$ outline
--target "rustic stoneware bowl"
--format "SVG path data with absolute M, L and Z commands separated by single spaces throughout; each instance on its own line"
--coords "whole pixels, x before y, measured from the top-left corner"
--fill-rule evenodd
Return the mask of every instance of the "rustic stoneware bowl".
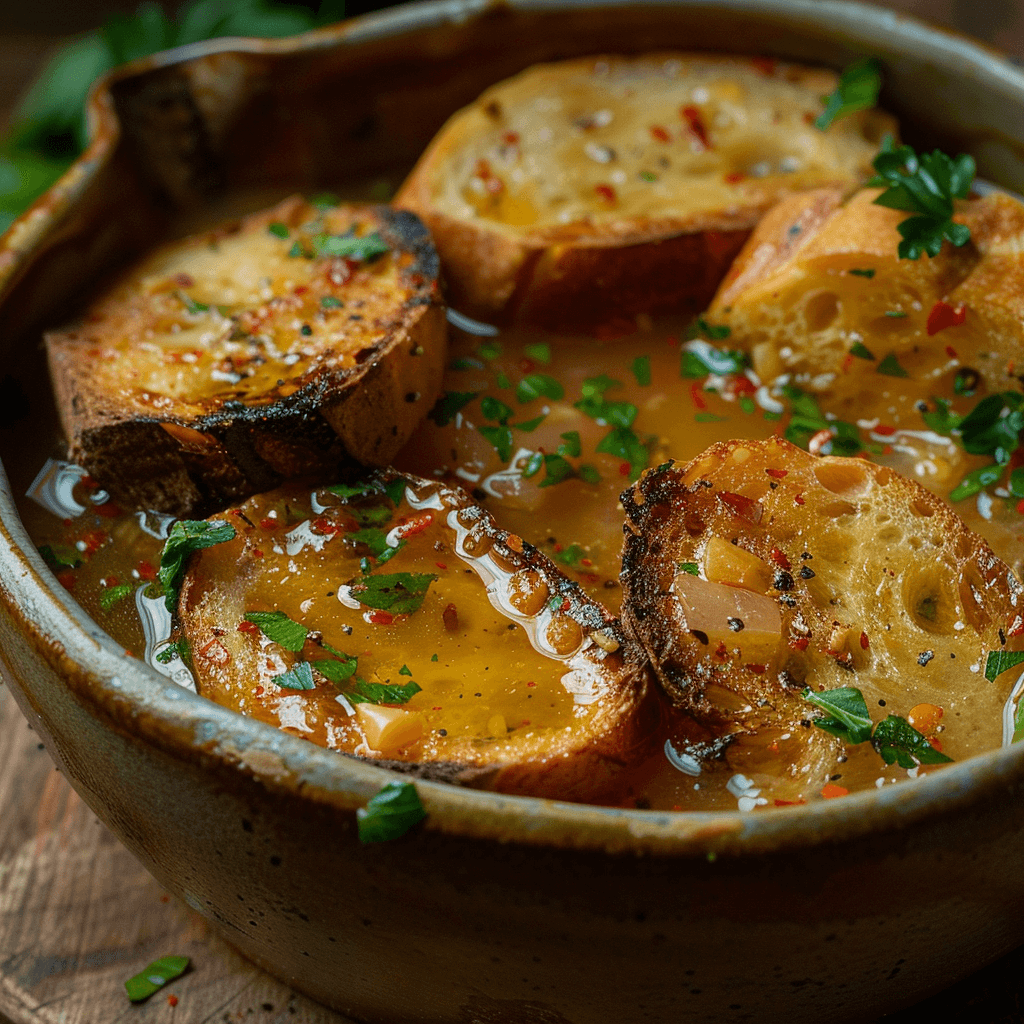
M 130 658 L 89 620 L 44 567 L 17 515 L 14 496 L 57 442 L 36 340 L 109 270 L 184 221 L 291 192 L 402 175 L 447 115 L 487 86 L 535 61 L 595 52 L 679 47 L 765 54 L 839 66 L 873 53 L 886 65 L 885 105 L 901 116 L 912 141 L 974 152 L 983 175 L 1018 191 L 1024 188 L 1024 74 L 996 53 L 879 8 L 814 0 L 709 0 L 637 4 L 559 0 L 439 0 L 396 9 L 283 42 L 226 41 L 157 56 L 116 73 L 91 99 L 92 144 L 80 162 L 0 242 L 0 341 L 7 370 L 26 385 L 30 414 L 0 428 L 0 446 L 10 481 L 0 494 L 0 640 L 5 673 L 21 708 L 79 794 L 152 873 L 248 956 L 290 984 L 361 1021 L 514 1024 L 864 1020 L 938 991 L 1024 940 L 1024 748 L 1004 749 L 901 786 L 771 813 L 666 813 L 601 809 L 418 783 L 429 816 L 424 826 L 398 841 L 365 847 L 356 838 L 355 811 L 390 778 L 385 770 L 335 755 L 195 697 Z

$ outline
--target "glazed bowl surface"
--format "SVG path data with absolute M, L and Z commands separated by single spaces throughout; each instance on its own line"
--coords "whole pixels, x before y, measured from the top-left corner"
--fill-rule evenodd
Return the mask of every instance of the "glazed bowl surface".
M 382 1023 L 598 1024 L 623 1021 L 862 1020 L 922 999 L 1024 941 L 1024 751 L 1008 747 L 901 786 L 765 813 L 668 813 L 571 805 L 418 782 L 428 817 L 422 828 L 388 844 L 360 845 L 354 814 L 392 776 L 382 768 L 336 755 L 205 701 L 145 667 L 95 626 L 49 573 L 20 520 L 15 500 L 46 455 L 60 454 L 37 340 L 113 269 L 167 234 L 301 190 L 337 189 L 376 177 L 398 182 L 446 117 L 492 83 L 538 61 L 591 53 L 679 49 L 749 53 L 841 67 L 866 54 L 878 55 L 886 69 L 884 105 L 900 116 L 911 142 L 973 153 L 985 178 L 1024 191 L 1024 74 L 997 53 L 887 11 L 851 3 L 784 0 L 652 3 L 432 0 L 280 42 L 222 41 L 157 56 L 116 72 L 91 99 L 92 144 L 78 163 L 0 242 L 0 341 L 11 377 L 27 396 L 28 412 L 0 425 L 0 450 L 7 472 L 0 498 L 0 643 L 4 673 L 21 708 L 81 797 L 159 880 L 268 971 L 355 1019 Z

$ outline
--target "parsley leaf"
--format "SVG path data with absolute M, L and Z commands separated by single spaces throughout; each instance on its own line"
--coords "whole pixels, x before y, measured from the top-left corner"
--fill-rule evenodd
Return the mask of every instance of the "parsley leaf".
M 906 378 L 910 375 L 899 362 L 894 352 L 889 352 L 878 364 L 876 368 L 876 372 L 890 376 L 902 378 Z
M 511 424 L 511 428 L 527 432 L 533 432 L 544 420 L 547 414 L 543 414 L 530 420 Z
M 110 609 L 133 592 L 133 585 L 126 584 L 122 584 L 103 589 L 100 594 L 100 605 L 102 609 L 106 611 Z
M 427 816 L 414 784 L 410 782 L 390 782 L 370 799 L 365 808 L 358 808 L 356 812 L 359 839 L 363 844 L 393 840 L 405 834 Z
M 268 227 L 268 232 L 273 235 L 279 238 L 285 239 L 289 237 L 289 228 L 285 223 L 277 221 L 269 224 Z
M 405 704 L 422 689 L 416 682 L 411 680 L 405 684 L 381 684 L 369 682 L 360 679 L 351 690 L 345 691 L 345 697 L 353 704 L 363 703 L 382 704 Z
M 890 765 L 895 761 L 902 768 L 911 769 L 920 764 L 932 764 L 949 763 L 953 760 L 934 748 L 922 734 L 901 717 L 890 715 L 876 726 L 871 742 L 886 764 Z
M 495 448 L 501 462 L 508 462 L 512 454 L 513 440 L 511 429 L 507 426 L 485 426 L 477 427 L 479 433 Z
M 995 463 L 983 466 L 967 473 L 950 493 L 949 498 L 950 502 L 957 502 L 980 493 L 986 487 L 997 482 L 1003 474 L 1003 467 Z
M 289 651 L 296 653 L 302 650 L 309 632 L 306 627 L 290 618 L 286 613 L 279 611 L 266 612 L 255 611 L 245 613 L 245 620 L 256 625 L 267 638 Z
M 335 235 L 321 234 L 315 235 L 311 238 L 316 257 L 343 257 L 364 262 L 372 262 L 388 252 L 389 248 L 377 231 L 362 237 L 344 234 Z
M 631 365 L 631 370 L 639 385 L 644 386 L 650 386 L 652 377 L 651 374 L 651 364 L 649 355 L 635 357 Z
M 619 401 L 609 401 L 604 397 L 605 391 L 622 386 L 621 382 L 602 375 L 584 380 L 581 387 L 582 398 L 573 405 L 586 415 L 600 422 L 622 428 L 630 428 L 638 413 L 637 407 L 631 403 Z
M 827 429 L 833 437 L 820 447 L 820 454 L 853 456 L 864 448 L 857 425 L 843 421 L 826 419 L 815 398 L 795 385 L 787 384 L 781 389 L 790 402 L 791 417 L 785 431 L 785 438 L 791 442 L 805 448 L 813 435 Z
M 354 578 L 349 584 L 351 596 L 367 607 L 390 611 L 396 614 L 412 614 L 421 606 L 431 583 L 438 579 L 438 574 L 414 573 L 385 574 L 366 575 Z
M 388 531 L 375 527 L 365 527 L 345 535 L 345 540 L 357 545 L 366 546 L 379 564 L 383 564 L 391 559 L 406 543 L 405 539 L 400 540 L 396 546 L 392 547 L 387 542 Z
M 440 396 L 428 414 L 429 418 L 439 427 L 444 427 L 454 420 L 456 414 L 477 397 L 478 392 L 447 392 Z
M 312 690 L 316 688 L 312 673 L 310 662 L 302 661 L 289 671 L 272 677 L 272 682 L 283 688 L 302 690 Z
M 931 154 L 917 155 L 909 145 L 897 146 L 891 135 L 887 135 L 872 165 L 877 173 L 867 184 L 887 189 L 873 201 L 879 205 L 916 214 L 897 225 L 902 239 L 898 247 L 899 258 L 917 260 L 923 252 L 934 258 L 938 255 L 945 239 L 958 248 L 970 240 L 969 227 L 952 221 L 955 198 L 965 198 L 969 195 L 975 172 L 975 162 L 971 156 L 963 154 L 950 158 L 937 149 Z
M 155 655 L 155 660 L 161 664 L 168 664 L 176 657 L 184 662 L 190 657 L 190 651 L 188 641 L 184 637 L 168 643 L 160 650 Z
M 873 279 L 876 273 L 876 270 L 872 268 L 852 268 L 847 272 L 852 275 L 863 277 L 867 279 Z
M 234 527 L 225 521 L 189 520 L 178 520 L 173 525 L 163 548 L 158 573 L 158 580 L 164 592 L 166 608 L 172 613 L 175 609 L 179 590 L 189 556 L 196 551 L 232 540 L 236 535 Z
M 485 395 L 481 400 L 481 412 L 486 419 L 493 420 L 497 420 L 502 426 L 506 425 L 513 412 L 512 408 L 503 402 L 489 395 Z
M 524 404 L 543 396 L 557 401 L 564 397 L 564 388 L 555 378 L 545 374 L 530 374 L 522 379 L 516 387 L 516 395 L 519 402 Z
M 816 692 L 805 687 L 801 697 L 827 712 L 830 717 L 813 719 L 816 726 L 853 744 L 864 742 L 871 738 L 872 722 L 863 696 L 860 690 L 852 687 L 845 687 Z
M 650 457 L 649 448 L 643 443 L 635 432 L 627 427 L 616 427 L 597 444 L 596 451 L 600 453 L 605 453 L 623 459 L 629 463 L 630 473 L 630 479 L 635 480 L 646 467 Z
M 337 685 L 352 677 L 357 669 L 358 657 L 348 655 L 325 644 L 325 650 L 336 656 L 332 658 L 321 658 L 311 662 L 312 667 L 332 683 Z
M 989 652 L 986 659 L 985 678 L 991 682 L 1004 672 L 1024 662 L 1024 651 L 1015 651 L 1000 650 Z
M 745 352 L 719 349 L 703 341 L 697 340 L 687 343 L 681 353 L 680 375 L 684 378 L 702 378 L 712 374 L 724 376 L 741 373 L 749 363 Z
M 875 358 L 868 348 L 861 342 L 855 342 L 849 350 L 850 354 L 858 358 L 870 360 L 874 360 Z
M 875 107 L 881 86 L 880 64 L 878 60 L 872 57 L 857 62 L 845 68 L 841 74 L 837 87 L 826 99 L 825 109 L 814 122 L 816 128 L 824 132 L 835 120 L 857 111 Z
M 678 571 L 691 575 L 698 576 L 699 574 L 699 567 L 697 563 L 691 562 L 682 562 L 678 564 Z
M 570 431 L 560 435 L 564 442 L 556 448 L 557 454 L 570 457 L 579 457 L 581 453 L 581 443 L 579 431 Z
M 579 566 L 583 558 L 586 557 L 586 551 L 579 543 L 572 543 L 568 547 L 561 551 L 554 551 L 553 554 L 554 559 L 561 563 L 574 568 Z
M 731 328 L 726 325 L 714 325 L 709 323 L 703 315 L 696 318 L 692 329 L 694 336 L 701 335 L 710 340 L 723 340 L 731 335 Z
M 527 357 L 543 364 L 549 364 L 552 358 L 550 344 L 546 343 L 535 343 L 524 346 L 523 351 Z
M 68 545 L 41 545 L 38 550 L 49 568 L 55 572 L 65 569 L 78 567 L 84 563 L 84 557 L 75 547 Z
M 183 974 L 189 966 L 190 961 L 188 957 L 180 956 L 164 956 L 151 963 L 140 972 L 124 983 L 129 1000 L 134 1003 L 147 999 L 165 985 Z

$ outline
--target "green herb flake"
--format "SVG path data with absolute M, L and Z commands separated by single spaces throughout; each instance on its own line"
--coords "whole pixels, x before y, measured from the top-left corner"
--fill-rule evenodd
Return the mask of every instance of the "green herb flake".
M 558 446 L 556 450 L 558 455 L 569 457 L 579 457 L 582 451 L 581 444 L 580 435 L 578 431 L 571 431 L 559 435 L 564 442 Z
M 876 105 L 881 85 L 881 68 L 878 60 L 872 57 L 857 62 L 845 68 L 841 74 L 836 88 L 825 100 L 825 109 L 813 123 L 818 130 L 825 131 L 834 121 L 857 111 L 872 108 Z
M 546 476 L 537 486 L 546 487 L 555 485 L 575 476 L 575 470 L 571 463 L 563 456 L 558 454 L 548 454 L 543 457 L 546 471 Z
M 66 545 L 49 545 L 45 544 L 40 546 L 38 550 L 48 567 L 55 573 L 63 570 L 76 568 L 83 564 L 85 560 L 83 555 L 74 546 Z
M 484 363 L 480 360 L 470 357 L 464 357 L 453 360 L 449 365 L 449 369 L 454 371 L 471 370 L 480 370 L 484 368 Z
M 901 378 L 906 378 L 910 375 L 899 362 L 895 354 L 890 351 L 878 364 L 876 368 L 877 372 L 884 375 Z
M 502 345 L 496 340 L 484 340 L 478 347 L 477 352 L 481 359 L 488 361 L 492 361 L 498 358 L 502 352 Z
M 645 170 L 639 171 L 639 177 L 643 180 L 649 182 L 654 182 L 658 180 L 658 176 L 653 172 Z
M 431 583 L 438 579 L 438 574 L 414 573 L 396 573 L 368 575 L 354 578 L 349 584 L 351 596 L 365 606 L 398 614 L 412 614 L 421 607 Z
M 966 474 L 950 493 L 949 498 L 950 502 L 957 502 L 973 496 L 979 493 L 987 487 L 997 482 L 1003 476 L 1003 467 L 997 463 L 980 467 Z
M 438 662 L 438 656 L 435 652 L 431 657 L 431 662 L 434 663 Z
M 322 258 L 329 257 L 338 258 L 342 257 L 363 262 L 372 262 L 389 252 L 389 248 L 377 231 L 362 237 L 345 234 L 332 235 L 318 234 L 312 237 L 313 248 L 316 256 Z
M 326 309 L 344 308 L 344 302 L 333 296 L 326 296 L 321 299 L 321 306 Z
M 709 412 L 699 412 L 694 415 L 694 421 L 698 423 L 704 423 L 723 422 L 727 421 L 728 417 Z
M 234 527 L 225 521 L 189 520 L 178 520 L 172 526 L 161 555 L 158 579 L 165 595 L 165 603 L 168 611 L 175 612 L 178 593 L 185 571 L 188 558 L 196 551 L 232 540 L 236 535 Z
M 850 354 L 858 358 L 869 360 L 874 360 L 875 356 L 870 351 L 862 342 L 855 342 L 849 350 Z
M 828 717 L 814 719 L 814 724 L 825 731 L 837 736 L 852 744 L 863 743 L 871 738 L 872 722 L 862 693 L 858 688 L 844 687 L 817 692 L 805 688 L 801 694 L 804 699 L 827 712 Z
M 103 589 L 100 594 L 100 606 L 104 611 L 108 611 L 118 603 L 130 595 L 133 591 L 133 586 L 129 584 L 122 584 Z
M 872 268 L 853 268 L 848 271 L 849 274 L 869 279 L 873 279 L 876 273 L 876 270 Z
M 479 392 L 447 392 L 440 396 L 428 414 L 429 418 L 439 427 L 444 427 L 453 421 L 458 413 L 478 396 Z
M 646 355 L 635 357 L 631 365 L 631 370 L 639 386 L 650 386 L 652 377 L 650 357 Z
M 403 538 L 394 547 L 387 543 L 388 531 L 378 527 L 365 527 L 345 534 L 345 540 L 354 544 L 368 547 L 372 556 L 377 560 L 378 564 L 383 564 L 390 560 L 407 543 Z
M 176 658 L 184 662 L 190 657 L 190 651 L 188 642 L 184 637 L 168 643 L 155 654 L 155 660 L 161 664 L 168 664 Z
M 539 373 L 526 376 L 518 383 L 516 390 L 516 397 L 521 404 L 525 404 L 542 396 L 554 400 L 561 400 L 564 396 L 564 388 L 556 379 L 548 375 Z
M 322 658 L 310 662 L 311 666 L 333 684 L 338 685 L 346 681 L 353 676 L 358 666 L 358 660 L 356 656 L 351 656 L 325 643 L 322 647 L 334 657 Z
M 1024 651 L 1014 651 L 1001 650 L 988 652 L 985 669 L 985 678 L 992 683 L 998 676 L 1024 662 Z
M 309 662 L 302 661 L 289 671 L 272 677 L 272 682 L 283 688 L 302 690 L 312 690 L 317 687 L 312 675 L 312 667 Z
M 699 567 L 697 563 L 693 562 L 682 562 L 678 564 L 678 571 L 694 576 L 699 576 Z
M 489 395 L 485 395 L 481 400 L 481 410 L 482 414 L 486 419 L 498 421 L 502 426 L 506 425 L 513 412 L 512 408 L 503 402 Z
M 638 409 L 634 404 L 622 401 L 609 401 L 604 396 L 606 391 L 623 386 L 620 382 L 604 375 L 584 380 L 581 387 L 582 398 L 573 405 L 586 415 L 602 423 L 622 428 L 630 428 L 638 415 Z
M 279 238 L 284 239 L 288 238 L 290 233 L 288 226 L 282 222 L 271 222 L 268 227 L 268 232 L 273 235 Z
M 897 146 L 891 135 L 887 134 L 873 163 L 877 175 L 866 183 L 870 186 L 884 187 L 885 191 L 874 200 L 876 204 L 914 214 L 897 225 L 902 237 L 898 247 L 898 258 L 916 260 L 925 252 L 931 257 L 937 257 L 945 240 L 958 247 L 965 245 L 970 239 L 970 230 L 966 225 L 953 222 L 955 199 L 969 196 L 975 172 L 975 162 L 969 155 L 961 154 L 952 158 L 937 150 L 930 154 L 917 154 L 911 147 L 904 145 Z
M 877 725 L 871 740 L 872 744 L 888 766 L 895 762 L 904 769 L 913 769 L 919 764 L 934 764 L 949 763 L 953 760 L 934 748 L 923 735 L 900 716 L 890 715 Z
M 546 343 L 534 343 L 524 346 L 523 352 L 529 358 L 535 361 L 546 365 L 550 363 L 552 357 L 550 344 Z
M 527 432 L 531 432 L 538 428 L 546 417 L 546 413 L 529 420 L 511 424 L 511 428 Z
M 623 459 L 628 462 L 630 471 L 629 476 L 630 480 L 636 480 L 647 465 L 650 457 L 649 449 L 632 429 L 621 427 L 616 427 L 598 443 L 596 450 L 600 453 L 605 453 Z
M 594 485 L 599 483 L 601 479 L 599 471 L 594 466 L 587 464 L 581 464 L 577 469 L 577 474 L 580 479 L 589 484 Z
M 575 568 L 579 568 L 582 559 L 586 557 L 586 551 L 579 543 L 573 543 L 561 551 L 555 550 L 553 556 L 555 560 L 565 565 Z
M 399 670 L 399 675 L 406 676 L 411 676 L 412 672 L 407 665 L 408 664 L 403 664 Z
M 414 784 L 410 782 L 390 782 L 370 799 L 365 808 L 358 808 L 356 814 L 359 839 L 363 844 L 388 841 L 401 837 L 427 816 Z
M 512 386 L 511 381 L 507 375 L 502 370 L 498 370 L 495 377 L 498 388 L 504 390 L 511 389 Z
M 353 704 L 364 703 L 398 705 L 405 704 L 417 693 L 421 691 L 421 687 L 414 681 L 403 684 L 381 684 L 358 680 L 354 687 L 344 692 L 344 696 Z
M 681 351 L 680 374 L 683 378 L 698 379 L 703 378 L 711 374 L 726 376 L 742 373 L 749 363 L 745 352 L 719 349 L 699 340 L 689 342 Z
M 300 623 L 294 621 L 286 613 L 279 611 L 254 611 L 245 613 L 245 620 L 256 625 L 269 640 L 294 653 L 301 651 L 305 643 L 309 630 Z
M 748 395 L 742 395 L 739 400 L 739 404 L 743 412 L 747 415 L 751 415 L 756 411 L 757 406 L 753 398 Z
M 494 447 L 500 461 L 508 462 L 512 456 L 513 440 L 511 429 L 507 426 L 479 426 L 477 431 Z
M 129 979 L 124 984 L 130 1002 L 140 1002 L 146 1000 L 171 981 L 182 975 L 190 964 L 189 958 L 182 956 L 164 956 L 153 962 L 136 975 Z
M 704 316 L 698 316 L 694 324 L 694 329 L 698 334 L 712 341 L 719 340 L 723 340 L 731 335 L 731 328 L 726 325 L 715 325 L 708 322 Z
M 890 318 L 897 319 L 901 318 L 905 318 L 909 315 L 903 311 L 893 310 L 889 310 L 884 312 L 884 316 Z
M 190 296 L 183 292 L 179 291 L 176 294 L 185 306 L 187 311 L 191 315 L 195 315 L 209 311 L 209 305 L 192 299 Z

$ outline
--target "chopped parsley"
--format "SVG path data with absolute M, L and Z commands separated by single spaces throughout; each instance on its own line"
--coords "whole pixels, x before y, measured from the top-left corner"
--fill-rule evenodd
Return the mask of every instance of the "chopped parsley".
M 279 238 L 284 239 L 288 238 L 290 233 L 288 226 L 282 222 L 273 222 L 268 225 L 268 232 L 273 235 Z
M 834 121 L 857 111 L 873 108 L 876 104 L 881 85 L 880 62 L 872 57 L 857 62 L 845 68 L 841 74 L 836 88 L 825 100 L 825 109 L 814 122 L 816 128 L 824 132 Z
M 582 559 L 586 557 L 586 551 L 579 543 L 572 543 L 568 547 L 561 551 L 555 550 L 552 555 L 557 561 L 565 565 L 575 568 L 580 566 Z
M 155 660 L 161 664 L 167 664 L 176 658 L 184 662 L 190 657 L 190 651 L 187 639 L 183 637 L 168 643 L 159 651 L 155 655 Z
M 481 413 L 486 419 L 495 420 L 502 425 L 506 425 L 513 412 L 512 408 L 503 402 L 489 395 L 485 395 L 481 400 Z
M 312 661 L 311 666 L 333 684 L 337 685 L 347 680 L 353 676 L 357 668 L 358 660 L 355 656 L 350 656 L 324 643 L 324 648 L 335 657 L 322 658 Z
M 290 618 L 286 613 L 279 611 L 254 611 L 245 613 L 245 620 L 256 625 L 269 640 L 294 653 L 301 651 L 307 638 L 309 631 L 306 627 Z
M 350 594 L 360 603 L 371 608 L 389 611 L 395 614 L 411 614 L 420 608 L 431 583 L 438 579 L 437 574 L 417 573 L 397 573 L 368 575 L 354 578 L 349 584 Z
M 428 414 L 429 418 L 439 427 L 444 427 L 453 421 L 457 413 L 477 397 L 478 392 L 447 392 L 440 396 Z
M 496 382 L 499 389 L 506 390 L 511 388 L 511 382 L 507 375 L 501 370 L 496 371 Z
M 678 564 L 678 571 L 691 575 L 698 576 L 699 574 L 699 568 L 697 563 L 693 562 L 682 562 Z
M 581 388 L 582 398 L 573 405 L 588 416 L 602 423 L 625 428 L 631 427 L 638 413 L 638 409 L 634 404 L 622 401 L 608 401 L 604 396 L 606 391 L 623 386 L 620 381 L 602 375 L 598 377 L 584 379 Z
M 533 432 L 544 420 L 547 414 L 542 414 L 530 420 L 511 424 L 511 428 L 527 432 Z
M 906 378 L 910 376 L 907 371 L 899 362 L 894 352 L 889 352 L 878 364 L 876 368 L 876 372 L 893 377 Z
M 103 589 L 100 594 L 100 606 L 106 612 L 133 592 L 133 586 L 129 584 L 122 584 Z
M 955 198 L 965 198 L 969 195 L 975 172 L 975 161 L 965 153 L 952 158 L 939 151 L 919 155 L 908 145 L 896 145 L 891 135 L 887 135 L 872 165 L 878 174 L 866 183 L 870 186 L 885 187 L 885 191 L 874 200 L 876 204 L 914 214 L 897 225 L 902 238 L 898 247 L 899 259 L 919 259 L 923 252 L 934 258 L 938 255 L 945 240 L 958 247 L 966 244 L 970 238 L 970 230 L 966 225 L 953 222 Z
M 124 983 L 129 1000 L 134 1003 L 146 1000 L 164 986 L 184 973 L 190 964 L 189 958 L 182 956 L 164 956 L 151 963 L 147 967 Z
M 406 676 L 411 676 L 412 672 L 405 663 L 403 664 L 399 670 L 399 675 Z
M 180 290 L 177 294 L 179 298 L 185 306 L 187 311 L 191 315 L 195 315 L 200 313 L 207 312 L 210 308 L 208 304 L 203 303 L 193 300 L 190 296 Z
M 650 386 L 652 377 L 651 372 L 650 356 L 644 355 L 635 358 L 631 365 L 631 370 L 639 386 Z
M 401 477 L 396 477 L 383 483 L 376 479 L 351 484 L 343 483 L 328 486 L 323 489 L 347 501 L 352 498 L 365 497 L 371 497 L 375 495 L 385 495 L 393 506 L 399 506 L 404 496 L 407 481 Z
M 396 545 L 392 546 L 387 543 L 388 532 L 378 527 L 364 527 L 344 535 L 346 541 L 369 548 L 370 552 L 379 564 L 383 564 L 391 559 L 407 542 L 401 538 Z
M 495 449 L 501 462 L 508 462 L 512 456 L 513 440 L 510 426 L 489 426 L 485 425 L 477 428 L 479 432 Z
M 535 361 L 546 365 L 551 362 L 551 346 L 547 343 L 533 343 L 525 346 L 523 351 L 527 357 Z
M 365 808 L 358 808 L 356 812 L 359 839 L 363 844 L 388 841 L 401 837 L 427 816 L 414 784 L 410 782 L 390 782 L 369 800 Z
M 634 481 L 646 467 L 650 457 L 650 451 L 648 445 L 643 442 L 633 430 L 625 427 L 616 427 L 598 443 L 596 450 L 600 453 L 606 453 L 624 460 L 629 464 L 629 478 Z
M 823 430 L 828 430 L 833 437 L 818 449 L 821 454 L 850 456 L 864 450 L 858 426 L 844 421 L 826 419 L 815 398 L 795 385 L 788 384 L 783 387 L 783 393 L 790 403 L 791 417 L 785 431 L 786 439 L 799 446 L 806 448 L 811 437 Z
M 731 335 L 731 328 L 726 325 L 715 325 L 708 322 L 704 316 L 698 316 L 693 326 L 693 332 L 695 337 L 702 336 L 712 341 L 723 340 Z
M 321 299 L 321 306 L 324 308 L 343 308 L 345 303 L 333 296 L 326 296 Z
M 952 759 L 939 751 L 930 744 L 927 738 L 900 716 L 889 715 L 876 726 L 871 740 L 872 744 L 888 766 L 895 762 L 902 768 L 911 769 L 920 764 L 930 764 L 951 763 Z
M 417 693 L 421 691 L 421 687 L 413 680 L 405 684 L 383 684 L 368 682 L 361 679 L 356 682 L 355 686 L 345 691 L 344 695 L 353 704 L 363 703 L 382 704 L 405 704 Z
M 1004 672 L 1024 662 L 1024 651 L 1015 651 L 1000 650 L 988 652 L 985 669 L 985 678 L 991 682 Z
M 578 431 L 569 431 L 560 435 L 563 441 L 556 449 L 558 455 L 569 457 L 579 457 L 582 450 L 580 436 Z
M 873 279 L 876 273 L 876 270 L 872 268 L 851 268 L 848 273 L 855 276 L 863 277 L 867 279 Z
M 389 248 L 377 231 L 362 237 L 357 237 L 350 234 L 331 235 L 327 234 L 315 234 L 311 239 L 315 257 L 342 257 L 365 262 L 372 262 L 389 252 Z
M 49 568 L 55 572 L 63 570 L 76 568 L 83 564 L 85 560 L 83 555 L 75 547 L 68 545 L 41 545 L 38 550 Z
M 897 310 L 889 310 L 884 312 L 885 317 L 897 319 L 898 318 L 905 318 L 909 315 L 906 312 Z
M 196 551 L 232 540 L 236 535 L 234 527 L 225 521 L 189 520 L 178 520 L 173 524 L 163 549 L 157 576 L 165 597 L 166 608 L 171 612 L 175 610 L 178 593 L 189 557 Z
M 317 687 L 312 675 L 312 669 L 309 662 L 302 661 L 285 673 L 272 677 L 272 682 L 280 687 L 299 690 L 312 690 Z
M 850 354 L 858 358 L 870 360 L 874 360 L 875 356 L 870 351 L 862 342 L 855 342 L 849 350 Z
M 517 384 L 516 395 L 519 402 L 524 404 L 543 396 L 556 401 L 564 398 L 564 389 L 560 382 L 549 375 L 537 373 L 526 376 Z
M 739 351 L 719 349 L 703 341 L 697 340 L 687 343 L 681 353 L 680 373 L 681 377 L 698 379 L 713 374 L 724 376 L 742 373 L 748 364 L 747 354 Z
M 487 340 L 482 342 L 478 347 L 477 352 L 480 357 L 487 361 L 492 361 L 501 355 L 502 349 L 500 342 L 493 340 Z

